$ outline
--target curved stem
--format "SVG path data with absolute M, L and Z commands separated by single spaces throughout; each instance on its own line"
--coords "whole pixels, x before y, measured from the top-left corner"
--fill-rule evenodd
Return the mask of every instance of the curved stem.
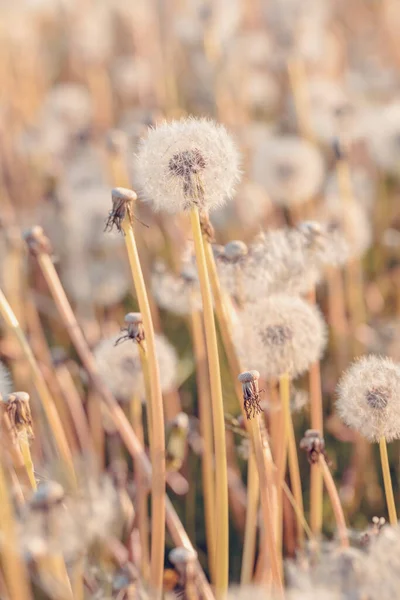
M 397 525 L 397 514 L 395 504 L 390 472 L 387 449 L 386 440 L 383 436 L 379 442 L 380 453 L 386 498 L 389 516 L 389 520 L 391 525 Z
M 193 207 L 190 214 L 203 304 L 205 332 L 210 379 L 214 432 L 216 497 L 216 595 L 218 599 L 225 596 L 228 585 L 229 551 L 228 485 L 226 451 L 224 410 L 216 330 L 209 277 L 207 269 L 198 209 Z

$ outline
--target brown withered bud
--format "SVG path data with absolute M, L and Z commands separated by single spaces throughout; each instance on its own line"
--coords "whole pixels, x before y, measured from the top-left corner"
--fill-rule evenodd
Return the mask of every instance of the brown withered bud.
M 243 372 L 237 377 L 242 384 L 244 404 L 244 408 L 247 418 L 250 419 L 261 413 L 262 409 L 260 403 L 260 392 L 258 382 L 260 376 L 259 372 L 255 370 Z
M 29 401 L 30 401 L 29 393 L 24 392 L 15 392 L 10 394 L 4 402 L 7 414 L 12 428 L 18 433 L 24 430 L 29 437 L 32 438 L 34 437 L 32 426 L 32 419 Z
M 319 461 L 319 457 L 321 453 L 325 457 L 325 443 L 324 439 L 317 430 L 308 429 L 305 433 L 303 438 L 300 442 L 300 449 L 306 450 L 307 454 L 308 460 L 311 464 L 315 464 Z
M 140 344 L 145 340 L 145 334 L 143 325 L 143 321 L 141 313 L 130 312 L 126 314 L 124 319 L 125 325 L 121 330 L 122 335 L 115 341 L 115 346 L 127 340 L 131 340 L 135 341 Z
M 133 221 L 133 205 L 137 198 L 136 193 L 132 190 L 126 188 L 118 187 L 112 190 L 112 207 L 107 218 L 104 231 L 112 231 L 114 224 L 118 231 L 123 233 L 122 224 L 126 216 L 131 224 Z
M 50 241 L 45 234 L 41 226 L 35 226 L 28 230 L 24 234 L 24 238 L 30 252 L 33 256 L 37 256 L 41 254 L 52 254 L 52 247 Z

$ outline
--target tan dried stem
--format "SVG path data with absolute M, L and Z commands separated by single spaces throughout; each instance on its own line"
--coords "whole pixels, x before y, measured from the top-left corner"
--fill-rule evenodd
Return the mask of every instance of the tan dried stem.
M 49 255 L 44 253 L 40 257 L 40 265 L 65 327 L 88 375 L 94 388 L 105 405 L 114 424 L 132 458 L 138 462 L 143 474 L 149 481 L 152 477 L 152 466 L 146 454 L 142 445 L 135 434 L 125 414 L 104 382 L 99 371 L 95 360 L 77 322 Z M 167 496 L 166 500 L 166 519 L 168 528 L 175 543 L 192 549 L 190 541 L 176 512 Z M 199 563 L 195 563 L 202 593 L 207 600 L 213 600 L 213 595 Z

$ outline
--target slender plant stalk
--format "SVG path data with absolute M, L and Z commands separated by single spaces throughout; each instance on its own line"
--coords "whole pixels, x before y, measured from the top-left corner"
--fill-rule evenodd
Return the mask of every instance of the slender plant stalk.
M 34 472 L 34 466 L 33 461 L 31 456 L 29 439 L 26 431 L 21 431 L 18 435 L 18 439 L 26 470 L 28 474 L 32 489 L 35 490 L 37 487 L 36 480 Z
M 299 544 L 303 547 L 304 541 L 304 531 L 303 527 L 304 517 L 304 512 L 302 494 L 301 481 L 296 443 L 294 430 L 290 408 L 290 380 L 289 375 L 285 374 L 280 377 L 280 384 L 282 407 L 284 422 L 284 438 L 283 443 L 287 444 L 290 478 L 293 494 L 301 515 L 300 519 L 296 514 L 297 522 L 297 531 Z
M 135 434 L 126 416 L 105 384 L 98 370 L 96 362 L 77 322 L 58 277 L 53 264 L 48 255 L 43 253 L 42 257 L 47 256 L 48 260 L 44 262 L 45 269 L 49 269 L 46 279 L 64 325 L 70 336 L 77 353 L 92 382 L 93 386 L 103 401 L 112 420 L 133 459 L 137 461 L 143 473 L 148 479 L 152 479 L 152 466 L 146 454 L 142 445 Z M 172 505 L 166 496 L 165 500 L 167 524 L 174 542 L 177 546 L 182 545 L 193 550 L 191 543 Z M 209 600 L 213 598 L 211 590 L 199 563 L 197 561 L 196 569 L 203 595 Z
M 328 494 L 330 498 L 334 514 L 342 547 L 349 547 L 349 542 L 345 520 L 339 496 L 330 470 L 322 453 L 319 453 L 319 462 Z
M 213 308 L 212 297 L 201 228 L 198 209 L 194 206 L 190 213 L 203 305 L 205 332 L 209 370 L 211 393 L 215 455 L 216 529 L 216 579 L 215 583 L 217 599 L 225 596 L 228 586 L 229 548 L 228 483 L 225 432 L 225 425 L 223 399 L 216 330 Z
M 9 417 L 5 409 L 5 403 L 1 401 L 2 409 L 2 413 L 0 429 L 1 433 L 2 448 L 3 452 L 7 452 L 11 459 L 13 467 L 19 483 L 25 489 L 30 490 L 36 488 L 36 481 L 32 473 L 28 473 L 27 467 L 21 449 L 15 429 L 12 425 Z
M 252 439 L 257 466 L 260 488 L 262 515 L 262 522 L 269 554 L 272 582 L 278 594 L 283 595 L 283 588 L 280 562 L 276 544 L 274 524 L 272 499 L 273 495 L 272 489 L 273 475 L 271 471 L 271 465 L 267 465 L 266 456 L 263 447 L 263 442 L 260 427 L 260 417 L 257 416 L 249 421 L 251 427 Z
M 141 553 L 141 569 L 142 575 L 145 581 L 149 580 L 150 549 L 149 546 L 149 529 L 148 501 L 147 482 L 143 479 L 143 475 L 136 459 L 135 477 L 137 498 L 136 503 L 137 523 L 139 534 Z M 134 431 L 143 447 L 144 445 L 144 437 L 142 415 L 142 404 L 140 398 L 134 396 L 130 403 L 130 420 Z
M 166 478 L 165 455 L 165 435 L 164 412 L 157 357 L 154 331 L 150 308 L 132 227 L 128 215 L 125 216 L 123 227 L 128 257 L 143 323 L 146 339 L 148 370 L 150 382 L 150 391 L 149 406 L 151 406 L 151 425 L 152 431 L 150 451 L 153 468 L 151 499 L 152 507 L 151 530 L 151 565 L 150 584 L 156 593 L 161 596 L 163 581 L 165 534 L 165 496 Z
M 3 466 L 0 460 L 0 530 L 6 543 L 2 545 L 1 556 L 2 569 L 7 589 L 9 600 L 32 600 L 32 596 L 30 588 L 28 574 L 23 560 L 19 551 L 15 518 L 11 501 L 9 494 L 9 488 Z
M 214 456 L 212 422 L 211 413 L 212 409 L 210 400 L 209 381 L 209 377 L 207 367 L 207 359 L 202 318 L 202 313 L 194 309 L 191 314 L 191 327 L 196 368 L 196 374 L 199 408 L 200 430 L 203 442 L 202 458 L 202 484 L 204 499 L 205 521 L 208 561 L 211 577 L 211 581 L 215 583 L 215 571 L 216 567 L 215 558 L 216 545 L 215 532 L 215 490 L 214 467 Z
M 0 291 L 0 312 L 7 324 L 13 331 L 21 347 L 23 353 L 29 365 L 33 382 L 39 396 L 49 425 L 52 432 L 57 449 L 64 466 L 66 476 L 70 485 L 75 486 L 76 482 L 72 458 L 61 422 L 50 393 L 27 340 L 10 306 L 1 290 Z
M 320 535 L 322 530 L 323 516 L 323 482 L 322 473 L 319 464 L 311 464 L 310 473 L 310 524 L 312 532 L 317 539 Z M 311 417 L 311 428 L 317 431 L 323 436 L 323 412 L 321 380 L 320 365 L 319 361 L 310 365 L 309 374 L 310 409 Z M 309 300 L 311 303 L 315 303 L 315 289 L 310 293 Z
M 88 419 L 88 423 L 90 434 L 90 439 L 95 451 L 97 465 L 100 472 L 104 470 L 105 466 L 105 433 L 103 425 L 103 416 L 102 412 L 108 407 L 101 404 L 98 392 L 94 389 L 89 389 L 86 402 Z
M 293 57 L 288 62 L 288 73 L 293 95 L 299 130 L 301 135 L 306 139 L 313 142 L 314 138 L 310 124 L 310 110 L 308 92 L 306 82 L 306 75 L 304 63 L 301 58 Z
M 386 439 L 382 437 L 379 442 L 380 453 L 382 468 L 384 482 L 384 486 L 389 516 L 389 520 L 391 525 L 397 525 L 397 515 L 392 485 L 390 471 L 387 449 Z
M 260 492 L 256 461 L 253 449 L 249 454 L 248 464 L 247 487 L 248 492 L 247 499 L 246 520 L 243 551 L 240 584 L 245 587 L 250 584 L 253 576 L 254 565 L 256 549 L 257 525 L 257 521 Z

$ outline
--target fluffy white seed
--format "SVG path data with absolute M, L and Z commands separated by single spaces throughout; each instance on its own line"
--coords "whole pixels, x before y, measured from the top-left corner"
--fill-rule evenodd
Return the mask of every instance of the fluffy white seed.
M 293 379 L 305 372 L 311 364 L 321 358 L 326 344 L 326 327 L 321 314 L 317 307 L 309 304 L 298 297 L 280 294 L 266 299 L 260 299 L 256 302 L 249 305 L 239 313 L 239 323 L 236 330 L 235 341 L 242 368 L 256 368 L 265 379 L 276 378 L 283 374 L 288 373 Z
M 224 127 L 206 119 L 187 118 L 163 124 L 149 131 L 146 139 L 142 140 L 136 157 L 135 168 L 136 183 L 143 195 L 143 199 L 151 203 L 154 210 L 175 213 L 187 210 L 194 206 L 207 210 L 213 209 L 223 205 L 227 199 L 232 197 L 239 178 L 239 155 L 234 143 Z
M 400 438 L 400 366 L 388 358 L 371 355 L 367 355 L 353 363 L 341 378 L 338 387 L 337 410 L 344 422 L 350 427 L 356 430 L 372 442 L 378 442 L 382 436 L 388 441 Z

